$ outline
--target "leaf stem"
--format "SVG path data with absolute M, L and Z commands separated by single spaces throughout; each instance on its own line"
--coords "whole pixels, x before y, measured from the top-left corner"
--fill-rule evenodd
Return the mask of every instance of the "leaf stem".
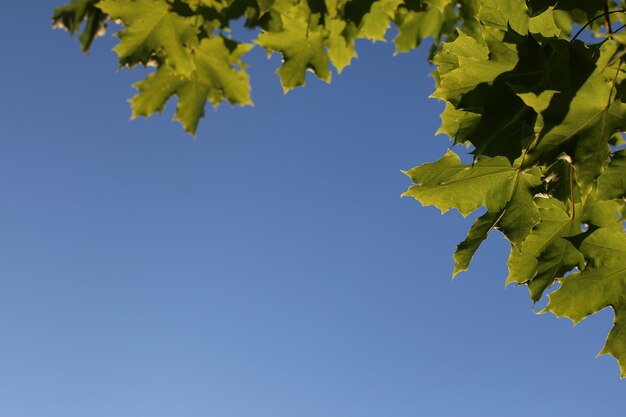
M 573 223 L 576 216 L 575 204 L 574 187 L 574 168 L 572 164 L 568 163 L 569 167 L 570 191 L 571 208 L 570 221 Z
M 613 38 L 613 34 L 611 24 L 610 15 L 607 3 L 604 3 L 603 9 L 605 20 L 605 25 L 607 33 L 611 39 Z

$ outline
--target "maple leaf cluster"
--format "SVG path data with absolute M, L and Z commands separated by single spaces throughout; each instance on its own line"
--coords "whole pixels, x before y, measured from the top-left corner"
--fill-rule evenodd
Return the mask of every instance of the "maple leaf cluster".
M 242 57 L 256 45 L 282 56 L 283 62 L 278 71 L 285 92 L 305 83 L 306 70 L 310 70 L 329 83 L 331 79 L 331 65 L 340 73 L 356 56 L 355 43 L 356 39 L 383 40 L 392 22 L 397 22 L 399 30 L 396 41 L 398 51 L 407 51 L 416 47 L 422 38 L 432 36 L 438 39 L 454 32 L 455 25 L 463 19 L 454 12 L 454 1 L 435 1 L 433 7 L 426 7 L 419 2 L 405 2 L 401 0 L 358 1 L 342 0 L 310 1 L 282 0 L 75 0 L 55 10 L 54 25 L 74 33 L 81 30 L 81 22 L 86 21 L 79 38 L 86 52 L 96 37 L 104 33 L 108 21 L 112 20 L 124 26 L 117 34 L 120 41 L 115 50 L 118 54 L 120 66 L 133 68 L 137 64 L 157 66 L 156 72 L 135 85 L 139 93 L 131 101 L 133 117 L 146 116 L 162 111 L 167 101 L 174 96 L 179 97 L 175 117 L 187 132 L 195 134 L 207 101 L 216 107 L 225 100 L 234 105 L 252 105 L 249 77 Z M 239 42 L 231 29 L 231 22 L 244 18 L 246 27 L 256 32 L 257 38 L 250 42 Z
M 622 376 L 626 376 L 626 237 L 624 233 L 626 186 L 626 152 L 621 134 L 626 128 L 626 74 L 623 63 L 626 52 L 626 8 L 622 2 L 607 0 L 107 0 L 75 0 L 55 10 L 54 24 L 78 35 L 84 51 L 112 20 L 121 25 L 115 50 L 123 67 L 155 65 L 155 71 L 134 86 L 139 91 L 131 101 L 133 117 L 161 112 L 171 97 L 179 98 L 175 116 L 187 131 L 194 135 L 208 101 L 216 107 L 225 100 L 234 105 L 251 105 L 250 84 L 243 56 L 256 45 L 283 58 L 277 71 L 285 91 L 305 84 L 307 70 L 330 83 L 333 67 L 338 74 L 356 57 L 355 40 L 384 41 L 392 24 L 397 29 L 394 40 L 397 52 L 413 51 L 426 38 L 434 39 L 430 57 L 435 65 L 436 89 L 432 96 L 446 103 L 439 132 L 472 150 L 473 162 L 465 165 L 452 149 L 439 160 L 405 171 L 413 183 L 404 195 L 445 211 L 456 209 L 465 216 L 483 207 L 484 214 L 477 218 L 454 255 L 454 275 L 467 269 L 473 256 L 492 229 L 501 232 L 511 244 L 507 282 L 527 286 L 534 303 L 558 283 L 544 310 L 577 322 L 609 306 L 615 311 L 615 323 L 602 352 L 618 358 Z M 249 42 L 239 41 L 230 23 L 243 19 L 255 38 Z
M 610 32 L 604 33 L 601 41 L 585 43 L 570 34 L 574 22 L 593 27 L 594 22 L 617 13 L 617 5 L 600 2 L 571 2 L 483 0 L 477 14 L 479 30 L 462 30 L 456 39 L 443 45 L 441 51 L 435 56 L 437 88 L 432 96 L 446 102 L 439 132 L 472 149 L 473 164 L 462 164 L 458 156 L 451 151 L 438 161 L 406 171 L 413 184 L 404 195 L 413 197 L 425 205 L 434 205 L 443 212 L 455 207 L 464 216 L 482 207 L 487 209 L 473 224 L 466 239 L 456 247 L 454 274 L 467 269 L 474 254 L 491 230 L 499 230 L 511 244 L 507 282 L 528 286 L 533 303 L 539 301 L 548 289 L 558 282 L 560 287 L 548 295 L 549 301 L 544 310 L 577 322 L 607 307 L 615 310 L 615 324 L 601 353 L 611 354 L 619 360 L 622 376 L 626 376 L 626 239 L 624 233 L 626 182 L 625 152 L 621 134 L 626 128 L 626 75 L 619 55 L 624 43 Z

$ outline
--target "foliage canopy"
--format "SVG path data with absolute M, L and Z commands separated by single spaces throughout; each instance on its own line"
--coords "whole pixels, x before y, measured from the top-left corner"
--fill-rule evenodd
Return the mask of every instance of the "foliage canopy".
M 139 91 L 131 101 L 133 118 L 161 111 L 172 96 L 179 98 L 175 116 L 185 130 L 194 135 L 208 100 L 216 107 L 224 101 L 238 105 L 251 105 L 249 78 L 243 57 L 255 45 L 284 58 L 278 72 L 285 92 L 305 83 L 307 69 L 329 83 L 332 65 L 339 74 L 356 56 L 356 39 L 384 40 L 391 25 L 398 29 L 394 40 L 397 52 L 411 52 L 426 38 L 434 38 L 431 54 L 437 88 L 431 96 L 446 103 L 439 132 L 470 148 L 474 162 L 465 165 L 451 149 L 440 160 L 405 171 L 413 183 L 404 194 L 444 212 L 454 208 L 464 216 L 485 207 L 454 255 L 454 274 L 467 269 L 476 250 L 494 228 L 503 234 L 511 244 L 507 282 L 527 286 L 534 303 L 555 286 L 545 310 L 577 322 L 609 306 L 615 311 L 615 321 L 602 352 L 618 358 L 622 377 L 626 376 L 626 236 L 624 231 L 626 187 L 626 152 L 621 134 L 626 128 L 626 74 L 624 70 L 626 5 L 609 0 L 137 0 L 75 0 L 55 10 L 53 23 L 79 35 L 83 51 L 87 51 L 96 37 L 103 34 L 110 19 L 121 25 L 116 50 L 121 67 L 154 66 L 156 70 L 134 86 Z M 252 42 L 241 42 L 230 24 L 241 19 L 256 37 Z

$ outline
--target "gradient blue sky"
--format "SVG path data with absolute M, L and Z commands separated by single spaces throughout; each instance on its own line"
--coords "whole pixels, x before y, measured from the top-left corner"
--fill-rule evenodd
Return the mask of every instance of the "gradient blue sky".
M 604 311 L 573 329 L 570 321 L 533 313 L 525 288 L 505 287 L 507 247 L 498 235 L 491 236 L 469 271 L 451 282 L 452 251 L 470 226 L 457 214 L 440 215 L 438 211 L 398 197 L 410 183 L 400 170 L 440 157 L 449 144 L 444 137 L 434 138 L 441 104 L 426 98 L 433 88 L 424 50 L 392 58 L 392 44 L 359 43 L 360 58 L 329 86 L 311 78 L 307 87 L 283 96 L 275 70 L 279 57 L 268 60 L 260 49 L 248 55 L 255 108 L 209 110 L 195 142 L 171 121 L 172 105 L 163 116 L 130 122 L 127 100 L 140 73 L 117 70 L 112 38 L 101 39 L 88 56 L 81 55 L 76 41 L 50 27 L 51 10 L 59 1 L 29 2 L 7 2 L 1 32 L 0 192 L 0 416 L 13 417 L 503 417 L 538 415 L 584 416 L 623 413 L 625 384 L 612 357 L 595 358 L 611 325 L 612 312 Z

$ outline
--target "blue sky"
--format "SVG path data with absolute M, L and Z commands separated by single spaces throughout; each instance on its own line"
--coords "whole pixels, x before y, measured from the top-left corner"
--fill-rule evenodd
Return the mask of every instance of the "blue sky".
M 392 44 L 359 43 L 360 58 L 329 86 L 310 77 L 308 85 L 284 96 L 274 71 L 279 57 L 268 60 L 259 48 L 248 55 L 255 107 L 209 110 L 194 142 L 171 118 L 172 106 L 161 116 L 129 122 L 130 84 L 142 77 L 138 71 L 117 71 L 112 38 L 101 39 L 87 57 L 64 32 L 50 30 L 50 17 L 55 1 L 7 3 L 0 41 L 3 50 L 0 145 L 0 417 L 387 417 L 430 416 L 522 417 L 532 413 L 583 416 L 623 412 L 624 382 L 619 382 L 616 362 L 610 357 L 595 358 L 611 325 L 612 313 L 607 310 L 573 328 L 570 321 L 533 313 L 526 288 L 505 287 L 507 245 L 495 233 L 480 251 L 470 270 L 451 282 L 452 252 L 470 225 L 457 214 L 440 215 L 438 211 L 398 197 L 410 183 L 400 170 L 440 157 L 450 143 L 443 137 L 434 138 L 441 104 L 426 98 L 434 88 L 425 51 L 394 57 Z

